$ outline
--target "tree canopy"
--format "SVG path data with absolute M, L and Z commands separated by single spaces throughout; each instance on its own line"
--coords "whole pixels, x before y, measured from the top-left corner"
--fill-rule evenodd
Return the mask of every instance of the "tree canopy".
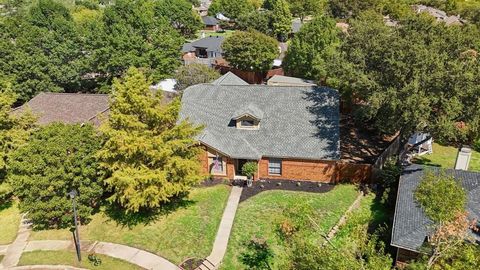
M 12 83 L 12 90 L 18 94 L 18 103 L 23 103 L 40 92 L 76 92 L 80 91 L 97 92 L 108 92 L 113 78 L 121 76 L 130 66 L 142 67 L 153 80 L 157 81 L 173 74 L 175 69 L 180 65 L 181 47 L 184 42 L 184 36 L 192 37 L 201 26 L 199 17 L 185 0 L 164 0 L 160 1 L 148 0 L 119 0 L 104 6 L 97 5 L 93 2 L 79 1 L 68 8 L 60 2 L 52 0 L 39 0 L 15 4 L 11 11 L 4 14 L 0 23 L 0 77 L 7 77 Z
M 208 13 L 209 15 L 214 16 L 218 13 L 220 13 L 229 18 L 234 20 L 243 15 L 249 12 L 254 10 L 254 6 L 250 0 L 213 0 L 209 8 Z
M 413 16 L 400 20 L 401 27 L 390 27 L 385 25 L 381 15 L 371 12 L 367 12 L 351 23 L 349 34 L 344 36 L 339 56 L 332 59 L 328 68 L 330 73 L 327 84 L 339 89 L 344 99 L 355 104 L 355 113 L 358 120 L 370 124 L 383 134 L 394 134 L 399 131 L 405 137 L 416 131 L 429 132 L 440 141 L 471 141 L 479 131 L 480 116 L 477 112 L 480 108 L 480 73 L 478 57 L 479 33 L 477 28 L 470 26 L 447 26 L 443 23 L 439 23 L 427 15 Z
M 273 61 L 279 54 L 278 44 L 276 40 L 261 33 L 253 31 L 249 32 L 238 31 L 225 40 L 222 46 L 224 53 L 224 58 L 234 67 L 242 70 L 263 72 L 268 70 L 273 66 Z
M 71 226 L 73 220 L 72 203 L 67 193 L 74 189 L 79 193 L 76 199 L 78 212 L 82 223 L 87 223 L 94 208 L 99 207 L 99 200 L 103 193 L 102 182 L 102 174 L 98 172 L 99 166 L 94 155 L 101 145 L 101 140 L 91 125 L 67 125 L 58 123 L 41 128 L 32 135 L 27 144 L 14 151 L 9 162 L 8 181 L 14 189 L 14 195 L 20 199 L 20 210 L 28 213 L 28 217 L 32 220 L 34 228 L 42 229 L 47 228 L 66 228 Z
M 12 194 L 12 186 L 6 181 L 6 177 L 8 170 L 8 166 L 11 155 L 15 150 L 25 144 L 34 126 L 35 118 L 31 113 L 25 112 L 20 115 L 11 114 L 12 106 L 16 100 L 16 96 L 11 89 L 10 83 L 0 81 L 0 203 L 10 198 Z
M 306 16 L 313 15 L 321 15 L 321 14 L 327 3 L 327 1 L 325 0 L 288 0 L 288 2 L 293 16 L 299 17 L 302 22 L 303 22 Z
M 277 38 L 282 41 L 285 41 L 292 29 L 292 18 L 289 6 L 287 0 L 276 0 L 275 4 L 272 10 L 271 23 L 273 31 Z
M 466 201 L 466 194 L 461 185 L 453 177 L 443 173 L 439 175 L 427 170 L 422 180 L 415 191 L 415 198 L 422 207 L 429 218 L 438 223 L 451 221 L 461 212 L 465 211 Z
M 318 16 L 312 21 L 305 24 L 295 36 L 291 42 L 283 63 L 285 71 L 292 76 L 309 79 L 315 79 L 323 81 L 327 74 L 327 61 L 331 61 L 331 56 L 335 53 L 340 44 L 339 31 L 335 24 L 334 20 L 330 18 L 322 16 Z
M 106 143 L 97 155 L 108 176 L 106 183 L 112 192 L 110 201 L 117 203 L 128 211 L 135 212 L 158 209 L 175 198 L 181 197 L 187 193 L 193 185 L 198 183 L 202 178 L 198 156 L 197 142 L 194 138 L 201 129 L 185 121 L 177 123 L 180 106 L 180 100 L 176 99 L 167 105 L 162 104 L 161 92 L 154 93 L 149 89 L 150 83 L 142 72 L 135 68 L 130 68 L 122 80 L 116 79 L 113 85 L 109 120 L 102 130 L 106 138 Z
M 194 63 L 192 64 L 186 65 L 179 68 L 176 73 L 175 76 L 177 83 L 175 86 L 176 90 L 182 91 L 190 86 L 203 83 L 209 83 L 220 77 L 220 73 L 217 71 L 203 64 Z

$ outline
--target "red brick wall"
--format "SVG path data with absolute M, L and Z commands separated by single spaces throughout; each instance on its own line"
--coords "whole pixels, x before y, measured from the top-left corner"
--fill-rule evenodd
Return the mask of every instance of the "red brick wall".
M 336 182 L 336 168 L 335 161 L 302 160 L 286 159 L 282 159 L 282 174 L 278 176 L 279 175 L 268 175 L 268 158 L 262 158 L 259 163 L 259 178 L 278 179 L 307 180 L 314 181 L 318 181 L 327 183 L 331 183 Z
M 404 249 L 400 248 L 398 248 L 397 251 L 396 261 L 395 263 L 398 268 L 403 269 L 409 261 L 413 260 L 418 258 L 419 254 L 419 253 Z
M 258 172 L 254 178 L 257 179 L 276 179 L 299 180 L 317 181 L 325 183 L 337 183 L 341 181 L 345 181 L 353 183 L 369 182 L 372 174 L 372 166 L 368 164 L 360 164 L 344 163 L 336 161 L 307 160 L 301 159 L 282 159 L 282 175 L 268 175 L 268 158 L 262 158 L 259 162 L 259 167 Z M 219 178 L 233 179 L 235 175 L 235 160 L 225 156 L 222 157 L 226 162 L 226 175 L 214 175 L 214 177 Z M 200 158 L 204 172 L 208 175 L 208 151 L 216 154 L 215 150 L 209 150 L 205 147 L 200 156 Z

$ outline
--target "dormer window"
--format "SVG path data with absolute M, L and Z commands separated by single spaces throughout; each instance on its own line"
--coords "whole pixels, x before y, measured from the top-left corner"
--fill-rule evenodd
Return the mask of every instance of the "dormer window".
M 259 129 L 261 120 L 263 116 L 263 112 L 253 104 L 248 104 L 247 106 L 236 111 L 232 118 L 232 120 L 234 120 L 236 124 L 236 128 L 241 129 Z
M 254 127 L 255 125 L 255 121 L 250 119 L 244 119 L 243 121 L 242 119 L 240 125 L 243 127 Z

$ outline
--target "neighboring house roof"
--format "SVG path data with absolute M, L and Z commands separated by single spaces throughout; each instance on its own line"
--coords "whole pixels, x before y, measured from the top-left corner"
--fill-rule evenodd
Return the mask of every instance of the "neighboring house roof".
M 446 12 L 442 10 L 434 8 L 429 6 L 421 5 L 412 5 L 412 8 L 418 13 L 420 13 L 425 12 L 434 17 L 439 21 L 443 21 L 444 22 L 448 25 L 457 24 L 465 24 L 463 23 L 467 22 L 458 16 L 448 16 Z
M 181 119 L 188 119 L 196 124 L 201 124 L 205 126 L 203 133 L 198 137 L 200 142 L 232 158 L 245 159 L 257 159 L 264 157 L 293 158 L 319 160 L 336 160 L 340 158 L 339 125 L 339 93 L 335 90 L 322 87 L 289 87 L 258 85 L 225 85 L 201 84 L 187 88 L 184 92 L 182 99 Z M 236 112 L 250 111 L 254 114 L 262 114 L 258 129 L 254 130 L 237 129 L 233 118 Z
M 182 52 L 186 53 L 187 52 L 195 51 L 195 48 L 201 48 L 217 53 L 221 53 L 223 52 L 221 47 L 225 38 L 222 36 L 210 36 L 212 37 L 207 37 L 194 41 L 193 42 L 184 44 L 182 48 Z
M 171 78 L 169 79 L 165 79 L 156 84 L 151 86 L 150 89 L 155 90 L 161 90 L 166 92 L 170 92 L 177 93 L 177 92 L 175 89 L 177 82 L 175 79 L 171 79 Z
M 108 95 L 104 94 L 55 93 L 44 92 L 39 94 L 20 107 L 14 109 L 13 113 L 20 113 L 26 109 L 30 109 L 34 114 L 38 116 L 38 124 L 43 125 L 55 122 L 60 122 L 69 124 L 93 122 L 95 124 L 99 123 L 97 118 L 103 114 L 108 114 L 109 106 L 109 100 Z
M 425 171 L 429 170 L 435 173 L 439 173 L 441 169 L 437 167 L 432 167 L 413 164 L 404 169 L 399 181 L 398 192 L 396 204 L 391 245 L 408 250 L 417 251 L 423 245 L 427 237 L 431 232 L 429 226 L 433 223 L 425 215 L 423 211 L 414 198 L 414 191 L 422 179 Z M 468 201 L 467 206 L 467 210 L 469 214 L 469 218 L 480 220 L 480 173 L 467 171 L 448 169 L 446 173 L 453 176 L 460 181 L 467 194 Z M 471 233 L 480 241 L 480 235 Z
M 219 78 L 212 82 L 212 84 L 217 85 L 247 85 L 249 84 L 237 76 L 233 73 L 229 71 L 230 72 L 228 72 Z
M 300 78 L 286 76 L 280 75 L 273 75 L 267 82 L 268 85 L 287 86 L 316 86 L 316 85 L 313 81 Z
M 202 19 L 203 23 L 207 26 L 214 26 L 219 24 L 219 22 L 215 17 L 209 16 L 206 16 L 202 17 Z

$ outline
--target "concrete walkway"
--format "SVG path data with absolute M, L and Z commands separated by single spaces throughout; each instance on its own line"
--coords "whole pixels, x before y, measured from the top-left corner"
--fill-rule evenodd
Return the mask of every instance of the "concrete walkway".
M 84 268 L 79 268 L 66 265 L 32 265 L 30 266 L 18 266 L 10 268 L 8 269 L 13 270 L 89 270 Z
M 5 255 L 3 259 L 0 264 L 0 269 L 10 269 L 18 264 L 19 260 L 26 245 L 30 234 L 30 223 L 25 219 L 25 215 L 22 215 L 17 236 L 13 243 L 8 246 L 5 252 Z
M 81 248 L 83 252 L 101 254 L 120 259 L 139 266 L 146 269 L 157 270 L 179 270 L 179 267 L 165 259 L 155 254 L 142 250 L 124 245 L 105 242 L 97 242 L 81 241 Z M 37 250 L 75 250 L 74 244 L 70 241 L 66 240 L 40 240 L 36 241 L 28 241 L 23 252 L 29 252 Z
M 213 246 L 211 254 L 206 258 L 206 262 L 198 268 L 201 269 L 217 269 L 220 265 L 225 255 L 227 248 L 228 243 L 236 212 L 239 202 L 243 187 L 233 186 L 225 209 L 222 218 Z

